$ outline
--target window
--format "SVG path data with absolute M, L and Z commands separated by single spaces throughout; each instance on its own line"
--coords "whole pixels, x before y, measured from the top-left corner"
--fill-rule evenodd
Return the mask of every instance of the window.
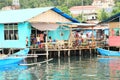
M 18 40 L 18 25 L 16 24 L 5 24 L 4 27 L 4 36 L 5 40 Z
M 120 28 L 113 28 L 112 31 L 112 36 L 120 36 L 120 31 L 119 33 L 120 29 Z

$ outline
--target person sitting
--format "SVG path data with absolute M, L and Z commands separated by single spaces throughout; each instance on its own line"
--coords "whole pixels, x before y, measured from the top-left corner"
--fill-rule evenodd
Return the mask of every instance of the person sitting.
M 82 37 L 82 46 L 87 46 L 88 44 L 88 42 L 86 34 L 83 34 Z
M 79 44 L 79 35 L 77 31 L 75 34 L 75 46 L 78 46 Z
M 50 35 L 49 38 L 49 42 L 52 42 L 52 39 Z
M 37 42 L 37 46 L 39 47 L 40 43 L 40 38 L 38 34 L 36 38 Z
M 53 47 L 52 43 L 52 39 L 50 35 L 49 37 L 49 41 L 48 39 L 49 45 L 48 44 L 49 48 L 52 48 Z

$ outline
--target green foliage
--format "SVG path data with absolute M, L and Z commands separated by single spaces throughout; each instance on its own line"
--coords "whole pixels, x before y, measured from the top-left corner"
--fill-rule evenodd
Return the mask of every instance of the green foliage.
M 58 8 L 64 12 L 72 16 L 70 13 L 69 8 L 73 6 L 89 5 L 91 4 L 93 0 L 19 0 L 20 2 L 21 9 L 22 8 L 32 8 L 41 7 L 45 7 L 54 6 Z M 3 7 L 12 5 L 12 0 L 0 0 L 0 9 Z M 76 17 L 78 20 L 83 21 L 86 19 L 83 19 L 83 16 L 82 18 L 80 14 L 78 17 Z
M 68 7 L 64 5 L 60 6 L 57 6 L 57 8 L 58 8 L 63 11 L 65 12 L 63 13 L 66 13 L 70 15 L 71 15 Z
M 108 18 L 109 16 L 107 12 L 103 9 L 99 11 L 97 16 L 98 18 L 98 20 L 102 21 Z
M 12 0 L 0 0 L 0 10 L 2 7 L 9 6 L 12 4 Z
M 114 0 L 116 5 L 117 2 L 120 2 L 120 0 Z
M 87 5 L 90 5 L 91 4 L 93 0 L 24 0 L 19 0 L 20 2 L 21 8 L 32 8 L 39 7 L 52 6 L 62 6 L 60 7 L 64 6 L 62 7 L 67 6 L 69 8 L 73 6 Z M 12 5 L 12 0 L 0 0 L 0 9 L 5 6 L 9 6 Z M 82 1 L 83 1 L 83 5 L 82 2 Z
M 76 18 L 77 20 L 82 21 L 82 17 L 83 19 L 82 14 L 79 14 Z
M 116 3 L 113 9 L 112 14 L 113 15 L 119 13 L 120 11 L 120 0 L 118 0 L 119 2 L 116 2 Z
M 81 22 L 85 22 L 86 20 L 83 16 L 85 15 L 82 14 L 80 14 L 75 18 Z

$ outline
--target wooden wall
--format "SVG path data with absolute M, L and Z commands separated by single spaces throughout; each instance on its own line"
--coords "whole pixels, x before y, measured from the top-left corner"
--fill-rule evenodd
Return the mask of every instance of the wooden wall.
M 51 23 L 60 22 L 72 22 L 68 19 L 67 19 L 59 14 L 51 10 L 48 11 L 43 13 L 37 16 L 32 18 L 33 19 L 28 20 L 31 22 L 53 22 Z
M 112 30 L 113 28 L 117 28 L 120 24 L 120 22 L 111 22 L 110 24 L 109 22 L 110 32 L 110 36 L 112 36 Z

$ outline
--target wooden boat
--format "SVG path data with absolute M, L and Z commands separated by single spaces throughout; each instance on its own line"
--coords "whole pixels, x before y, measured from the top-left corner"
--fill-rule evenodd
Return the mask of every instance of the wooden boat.
M 13 55 L 7 56 L 0 58 L 0 66 L 5 66 L 6 65 L 18 63 L 27 57 L 28 51 L 29 53 L 29 48 L 26 48 L 26 49 L 18 51 L 18 52 L 11 54 Z
M 112 51 L 100 48 L 97 48 L 97 50 L 101 55 L 106 56 L 120 56 L 120 52 L 118 51 Z

